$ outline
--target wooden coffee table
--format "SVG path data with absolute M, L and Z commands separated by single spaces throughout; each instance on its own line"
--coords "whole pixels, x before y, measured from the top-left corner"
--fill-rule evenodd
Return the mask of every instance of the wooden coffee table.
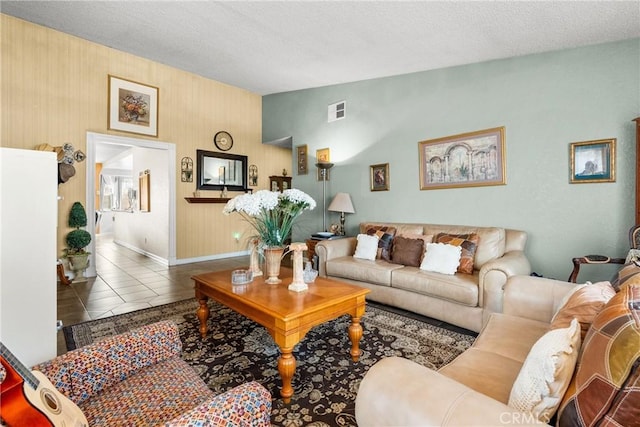
M 308 290 L 298 293 L 287 290 L 292 280 L 292 270 L 287 268 L 281 268 L 280 278 L 282 283 L 274 285 L 265 284 L 264 276 L 257 277 L 248 285 L 232 286 L 231 281 L 231 270 L 202 274 L 191 277 L 195 282 L 195 295 L 199 302 L 197 313 L 200 323 L 201 338 L 206 339 L 207 329 L 207 321 L 210 315 L 207 300 L 211 298 L 258 323 L 267 329 L 280 349 L 281 354 L 278 361 L 278 368 L 282 381 L 281 395 L 285 403 L 289 403 L 293 392 L 291 381 L 295 372 L 296 362 L 292 352 L 295 345 L 300 342 L 311 328 L 348 313 L 353 321 L 347 331 L 351 342 L 350 354 L 354 362 L 358 361 L 360 355 L 359 342 L 362 336 L 362 328 L 360 320 L 365 311 L 365 295 L 369 293 L 368 289 L 331 279 L 319 277 L 310 285 Z

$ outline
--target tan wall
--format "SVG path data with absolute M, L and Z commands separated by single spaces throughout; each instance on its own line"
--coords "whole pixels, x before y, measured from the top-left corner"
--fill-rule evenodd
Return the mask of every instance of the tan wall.
M 107 87 L 109 74 L 159 88 L 158 141 L 176 143 L 177 187 L 176 194 L 177 258 L 181 259 L 233 252 L 246 249 L 243 242 L 236 243 L 233 232 L 247 233 L 247 226 L 237 215 L 223 216 L 221 204 L 188 204 L 184 199 L 195 191 L 195 183 L 180 183 L 180 158 L 187 156 L 193 158 L 195 167 L 197 149 L 216 150 L 212 142 L 213 135 L 220 130 L 229 130 L 235 141 L 230 153 L 248 155 L 250 164 L 258 165 L 259 183 L 257 189 L 268 188 L 268 175 L 278 175 L 283 168 L 291 169 L 291 150 L 261 145 L 262 99 L 259 95 L 39 26 L 1 14 L 1 99 L 0 144 L 5 147 L 30 149 L 39 144 L 47 143 L 55 147 L 67 142 L 86 152 L 86 131 L 156 140 L 145 136 L 107 130 Z M 86 164 L 76 164 L 76 175 L 59 187 L 59 194 L 65 199 L 59 203 L 58 222 L 58 253 L 64 248 L 64 237 L 68 231 L 66 224 L 68 212 L 73 202 L 78 200 L 85 203 Z M 217 197 L 217 192 L 202 192 L 202 196 Z

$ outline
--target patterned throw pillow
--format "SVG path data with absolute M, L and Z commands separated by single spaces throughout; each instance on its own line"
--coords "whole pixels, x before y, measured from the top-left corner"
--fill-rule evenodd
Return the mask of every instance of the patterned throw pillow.
M 393 263 L 408 266 L 418 267 L 420 264 L 422 256 L 424 252 L 424 244 L 422 239 L 413 239 L 405 238 L 401 236 L 396 236 L 393 242 L 392 251 L 392 257 L 391 259 Z
M 561 427 L 586 426 L 638 426 L 638 408 L 640 408 L 640 354 L 640 276 L 636 276 L 629 280 L 596 316 L 584 340 L 576 372 L 560 406 L 557 425 Z
M 617 293 L 623 285 L 629 280 L 640 273 L 640 266 L 634 262 L 631 262 L 620 269 L 611 281 L 611 284 Z
M 378 237 L 378 252 L 376 258 L 379 259 L 383 259 L 387 261 L 391 261 L 391 249 L 394 237 L 396 233 L 396 228 L 387 226 L 370 226 L 364 232 L 369 235 L 374 235 Z
M 476 233 L 468 234 L 455 234 L 439 233 L 435 239 L 435 243 L 443 243 L 462 247 L 462 253 L 459 265 L 457 271 L 466 274 L 472 274 L 473 272 L 475 254 L 479 241 L 479 237 Z

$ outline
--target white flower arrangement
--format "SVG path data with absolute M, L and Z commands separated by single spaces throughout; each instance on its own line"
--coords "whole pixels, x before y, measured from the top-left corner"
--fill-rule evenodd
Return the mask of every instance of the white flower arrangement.
M 228 215 L 234 212 L 240 213 L 254 228 L 257 232 L 263 247 L 274 247 L 283 246 L 286 239 L 289 235 L 294 221 L 305 210 L 315 209 L 316 204 L 315 200 L 302 191 L 295 189 L 288 189 L 281 193 L 264 190 L 257 191 L 256 193 L 239 195 L 228 201 L 223 209 L 223 213 Z

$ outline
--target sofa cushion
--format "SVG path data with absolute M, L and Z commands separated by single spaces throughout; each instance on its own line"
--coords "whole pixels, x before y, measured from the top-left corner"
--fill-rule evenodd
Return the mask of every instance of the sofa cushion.
M 459 246 L 440 243 L 428 243 L 426 249 L 424 258 L 419 269 L 431 272 L 435 272 L 448 275 L 454 275 L 456 272 L 460 263 L 462 248 Z
M 595 318 L 585 338 L 574 377 L 560 407 L 558 422 L 559 427 L 582 425 L 609 425 L 626 426 L 637 425 L 640 413 L 640 276 L 636 275 L 625 283 L 621 289 L 607 304 Z
M 355 252 L 353 256 L 355 258 L 374 260 L 376 259 L 378 248 L 378 237 L 374 235 L 358 234 L 357 239 L 357 243 Z
M 478 234 L 455 234 L 439 233 L 435 238 L 435 243 L 443 243 L 458 246 L 462 249 L 460 260 L 457 270 L 459 273 L 470 274 L 473 272 L 475 255 L 479 240 Z
M 201 403 L 214 397 L 213 393 L 191 367 L 179 357 L 174 357 L 163 362 L 143 368 L 130 377 L 105 389 L 79 404 L 80 408 L 85 415 L 90 426 L 160 425 L 190 410 Z M 157 378 L 166 378 L 161 382 Z
M 481 393 L 507 404 L 512 386 L 519 373 L 531 347 L 548 329 L 548 323 L 497 313 L 493 313 L 471 348 L 464 352 L 450 363 L 441 368 L 439 372 Z
M 395 288 L 401 289 L 454 302 L 468 306 L 474 307 L 478 305 L 478 279 L 477 275 L 445 275 L 438 273 L 429 272 L 413 267 L 405 267 L 405 268 L 394 270 L 391 275 L 391 286 Z
M 351 256 L 345 256 L 326 261 L 326 271 L 328 276 L 332 277 L 343 278 L 387 286 L 391 286 L 391 273 L 395 270 L 405 268 L 401 265 L 390 263 L 383 260 L 366 260 L 355 258 Z
M 566 390 L 573 374 L 581 342 L 580 325 L 577 319 L 573 319 L 568 327 L 550 330 L 533 345 L 513 385 L 510 395 L 508 405 L 523 412 L 532 414 L 542 422 L 548 422 L 555 413 Z
M 378 259 L 382 259 L 387 261 L 391 261 L 391 249 L 394 237 L 396 233 L 396 228 L 394 227 L 382 225 L 373 225 L 365 228 L 364 233 L 370 235 L 374 235 L 378 237 L 378 252 L 376 258 Z
M 396 236 L 394 239 L 391 256 L 391 261 L 394 263 L 409 266 L 419 267 L 424 251 L 424 243 L 422 239 L 411 239 L 400 236 Z
M 581 328 L 581 337 L 583 340 L 595 317 L 615 294 L 615 291 L 609 282 L 599 282 L 594 284 L 588 283 L 588 284 L 575 287 L 574 290 L 567 295 L 565 300 L 554 316 L 551 322 L 551 329 L 564 328 L 568 326 L 575 317 L 580 322 Z

